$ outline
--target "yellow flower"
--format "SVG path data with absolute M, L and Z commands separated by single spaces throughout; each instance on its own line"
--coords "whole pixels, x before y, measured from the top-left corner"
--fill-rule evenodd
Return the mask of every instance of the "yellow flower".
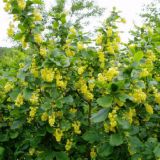
M 107 134 L 109 131 L 109 126 L 105 121 L 104 123 L 104 130 Z
M 44 112 L 41 116 L 41 120 L 43 121 L 47 121 L 48 120 L 48 116 L 47 112 Z
M 33 93 L 32 94 L 32 95 L 30 99 L 30 101 L 33 105 L 37 105 L 39 100 L 39 95 L 35 92 Z
M 9 28 L 7 29 L 7 33 L 9 37 L 12 37 L 14 34 L 14 26 L 11 22 L 9 25 Z
M 81 65 L 78 69 L 78 74 L 80 75 L 84 73 L 86 67 L 82 66 Z
M 17 0 L 19 8 L 23 10 L 25 9 L 26 5 L 26 4 L 25 0 Z
M 72 107 L 69 111 L 70 113 L 75 114 L 77 111 L 77 109 L 73 108 Z
M 155 93 L 155 99 L 156 103 L 160 104 L 160 93 Z
M 19 106 L 23 105 L 24 101 L 23 96 L 22 94 L 18 94 L 18 95 L 15 101 L 15 105 L 18 107 L 21 107 Z
M 72 141 L 68 139 L 67 140 L 65 147 L 66 151 L 69 151 L 71 149 L 72 145 Z
M 84 49 L 84 46 L 82 42 L 78 42 L 77 45 L 78 50 L 80 51 Z
M 37 107 L 30 107 L 30 110 L 29 115 L 31 118 L 32 120 L 34 118 L 37 110 Z
M 9 3 L 8 1 L 5 5 L 4 9 L 6 12 L 10 11 L 11 7 L 10 1 Z
M 42 20 L 42 16 L 39 10 L 37 9 L 35 9 L 33 13 L 34 19 L 36 21 L 41 21 Z
M 149 114 L 153 114 L 153 109 L 151 105 L 147 104 L 145 104 L 146 113 L 147 111 Z
M 41 35 L 39 34 L 35 34 L 34 37 L 35 42 L 39 44 L 42 43 L 43 40 Z
M 117 76 L 119 72 L 117 67 L 113 67 L 109 68 L 109 69 L 105 74 L 105 76 L 106 80 L 110 81 L 115 77 Z
M 122 23 L 126 23 L 126 19 L 124 18 L 122 18 L 121 21 Z
M 62 138 L 63 134 L 63 131 L 59 128 L 58 127 L 54 133 L 54 137 L 55 136 L 57 142 L 60 142 Z
M 112 111 L 112 112 L 109 113 L 108 116 L 110 123 L 109 130 L 113 132 L 115 132 L 115 129 L 117 125 L 116 116 L 117 118 L 117 112 L 114 108 Z
M 69 49 L 66 49 L 65 51 L 66 55 L 70 57 L 75 55 L 75 52 Z
M 96 40 L 96 44 L 99 45 L 101 45 L 102 44 L 103 36 L 102 34 L 99 34 Z
M 148 70 L 149 69 L 145 68 L 141 71 L 143 72 L 140 72 L 140 77 L 147 77 L 149 74 Z
M 107 50 L 110 54 L 114 54 L 115 52 L 113 46 L 109 45 L 107 48 Z
M 135 89 L 133 95 L 134 101 L 138 103 L 141 103 L 145 101 L 147 97 L 146 94 L 141 90 L 143 89 Z
M 12 83 L 8 82 L 7 82 L 4 87 L 4 91 L 7 93 L 11 91 L 14 87 L 14 85 Z
M 147 50 L 146 54 L 147 58 L 151 61 L 155 61 L 156 60 L 156 56 L 153 52 L 152 50 Z
M 90 155 L 91 159 L 95 159 L 97 155 L 96 152 L 95 148 L 91 148 Z
M 108 27 L 107 32 L 107 36 L 110 37 L 112 36 L 113 30 L 112 32 L 112 27 Z
M 77 134 L 81 134 L 80 125 L 80 121 L 75 121 L 72 125 L 73 129 L 74 127 L 74 132 Z
M 44 57 L 46 56 L 47 52 L 46 48 L 44 47 L 40 47 L 40 55 Z
M 53 70 L 48 68 L 45 68 L 41 70 L 41 76 L 44 81 L 48 82 L 52 82 L 54 78 L 54 74 Z
M 73 25 L 72 27 L 70 27 L 69 31 L 72 35 L 76 35 L 76 30 Z
M 93 100 L 94 97 L 93 94 L 88 91 L 84 94 L 84 96 L 88 101 Z
M 33 155 L 35 152 L 35 148 L 30 148 L 29 151 L 29 155 L 33 156 Z
M 101 73 L 99 73 L 98 76 L 98 81 L 102 83 L 106 82 L 105 81 L 105 78 L 103 74 Z
M 126 115 L 127 118 L 130 124 L 132 124 L 133 120 L 133 118 L 136 114 L 136 110 L 134 109 L 132 109 L 130 108 Z
M 105 57 L 104 52 L 99 51 L 98 54 L 99 60 L 100 62 L 104 62 L 105 61 Z
M 62 87 L 60 88 L 65 89 L 67 85 L 67 81 L 57 80 L 56 79 L 56 83 L 57 87 Z
M 48 121 L 50 126 L 53 127 L 53 126 L 55 122 L 55 117 L 56 119 L 54 111 L 49 117 Z

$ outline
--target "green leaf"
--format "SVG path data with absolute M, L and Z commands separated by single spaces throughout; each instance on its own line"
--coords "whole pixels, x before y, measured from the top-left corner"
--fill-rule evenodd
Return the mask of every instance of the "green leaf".
M 160 143 L 155 147 L 154 151 L 153 151 L 156 157 L 160 158 Z
M 121 127 L 122 129 L 127 130 L 130 128 L 130 125 L 128 121 L 123 119 L 118 118 L 118 123 Z
M 64 97 L 64 103 L 68 104 L 72 104 L 73 102 L 74 101 L 72 96 L 70 95 L 66 97 Z
M 141 60 L 142 59 L 144 55 L 142 51 L 139 51 L 133 55 L 135 56 L 133 57 L 134 61 L 138 61 L 137 62 Z
M 4 157 L 5 148 L 4 148 L 0 146 L 0 159 L 2 160 Z
M 111 146 L 109 145 L 111 144 L 105 143 L 101 145 L 98 149 L 98 154 L 102 157 L 106 157 L 110 155 L 113 151 L 113 147 Z
M 108 95 L 108 96 L 101 97 L 97 99 L 97 103 L 101 106 L 105 108 L 107 108 L 111 107 L 113 99 L 113 97 L 112 97 Z
M 65 152 L 57 152 L 56 155 L 57 160 L 69 160 L 69 158 Z
M 19 133 L 15 131 L 14 133 L 13 131 L 9 133 L 10 138 L 13 139 L 18 138 L 16 137 L 20 134 Z
M 94 124 L 95 123 L 101 122 L 105 120 L 108 114 L 109 110 L 107 109 L 102 109 L 96 113 L 93 114 L 91 118 L 91 120 Z
M 122 144 L 123 142 L 123 137 L 119 134 L 112 134 L 110 137 L 109 142 L 111 146 L 118 146 Z
M 25 99 L 25 100 L 29 100 L 32 94 L 32 91 L 29 89 L 24 89 L 23 94 L 23 95 Z
M 21 120 L 17 120 L 13 122 L 11 126 L 11 129 L 14 129 L 12 130 L 20 128 L 22 126 L 23 122 Z
M 86 131 L 82 136 L 82 138 L 86 141 L 90 142 L 91 143 L 95 143 L 93 142 L 99 141 L 100 137 L 99 133 L 97 131 L 93 130 L 88 130 L 90 131 Z

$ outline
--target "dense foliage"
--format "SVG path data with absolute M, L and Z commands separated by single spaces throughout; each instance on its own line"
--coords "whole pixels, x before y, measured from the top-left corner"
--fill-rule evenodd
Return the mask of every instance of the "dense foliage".
M 76 27 L 78 23 L 71 23 L 67 17 L 69 16 L 64 10 L 63 3 L 61 5 L 62 10 L 59 10 L 59 4 L 51 11 L 47 14 L 44 10 L 44 5 L 42 0 L 3 0 L 7 3 L 5 9 L 14 16 L 14 22 L 18 23 L 17 29 L 12 22 L 7 32 L 9 36 L 21 44 L 21 51 L 25 52 L 28 48 L 33 52 L 24 62 L 20 64 L 16 74 L 10 78 L 5 77 L 5 83 L 0 94 L 0 153 L 1 159 L 54 160 L 52 159 L 65 160 L 69 159 L 74 160 L 107 160 L 158 160 L 160 157 L 160 94 L 157 64 L 159 54 L 158 45 L 149 40 L 156 32 L 150 32 L 149 28 L 142 29 L 132 33 L 136 38 L 123 46 L 120 38 L 118 28 L 118 23 L 125 23 L 124 19 L 120 17 L 118 12 L 114 9 L 101 27 L 97 29 L 97 38 L 95 39 L 82 32 L 82 26 Z M 50 20 L 49 24 L 46 20 Z

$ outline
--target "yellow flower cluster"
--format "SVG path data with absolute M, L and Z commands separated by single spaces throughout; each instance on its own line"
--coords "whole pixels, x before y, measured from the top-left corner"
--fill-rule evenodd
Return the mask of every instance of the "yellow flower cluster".
M 128 120 L 131 125 L 133 121 L 133 117 L 136 116 L 136 110 L 131 108 L 130 108 L 126 115 L 126 117 Z
M 110 37 L 112 36 L 113 32 L 112 27 L 108 27 L 107 32 L 107 36 Z
M 153 112 L 153 107 L 151 105 L 147 104 L 145 104 L 145 108 L 147 113 L 152 114 L 153 114 L 154 110 Z
M 41 46 L 40 49 L 40 54 L 42 57 L 46 57 L 47 52 L 46 48 Z
M 33 92 L 31 96 L 30 101 L 33 105 L 37 105 L 39 101 L 39 94 L 37 92 Z
M 140 103 L 144 102 L 146 100 L 147 96 L 146 95 L 142 90 L 143 89 L 135 89 L 133 94 L 132 95 L 134 99 L 135 102 Z
M 50 126 L 53 127 L 54 123 L 55 123 L 55 119 L 56 117 L 54 112 L 49 116 L 48 121 Z M 43 116 L 43 118 L 44 118 L 44 117 Z
M 100 64 L 101 63 L 100 67 L 103 68 L 104 68 L 105 64 L 105 56 L 104 52 L 100 51 L 98 51 L 98 56 Z
M 20 93 L 19 93 L 15 101 L 15 105 L 18 107 L 21 107 L 19 106 L 23 105 L 24 101 L 23 95 Z
M 78 69 L 78 74 L 81 75 L 83 74 L 86 68 L 85 66 L 80 66 Z
M 72 35 L 76 35 L 76 30 L 73 25 L 72 27 L 70 27 L 69 31 Z
M 41 35 L 37 33 L 37 34 L 34 35 L 34 38 L 35 42 L 39 44 L 43 42 L 42 36 Z
M 34 119 L 32 118 L 34 118 L 37 111 L 37 107 L 30 107 L 30 110 L 29 115 L 32 120 Z
M 91 78 L 88 83 L 89 83 L 89 90 L 92 91 L 93 91 L 93 90 L 95 86 L 95 79 L 93 78 Z
M 146 54 L 147 58 L 151 61 L 155 61 L 156 60 L 156 56 L 153 52 L 152 50 L 147 50 Z
M 5 94 L 6 93 L 7 93 L 11 91 L 14 87 L 14 85 L 12 84 L 13 83 L 7 82 L 4 87 Z
M 37 9 L 35 9 L 33 13 L 34 21 L 41 21 L 42 20 L 42 16 L 39 10 Z
M 149 76 L 149 73 L 147 68 L 145 68 L 141 71 L 143 72 L 140 72 L 140 77 L 143 77 L 141 78 Z
M 47 112 L 44 112 L 41 116 L 41 120 L 43 121 L 47 121 L 48 120 L 48 116 Z
M 54 133 L 54 135 L 56 139 L 57 142 L 60 142 L 62 138 L 63 134 L 63 131 L 59 128 L 57 128 Z
M 41 69 L 41 76 L 44 81 L 48 82 L 52 82 L 53 81 L 55 72 L 54 72 L 52 68 L 48 69 L 50 68 L 43 68 L 45 69 Z
M 11 22 L 9 25 L 9 28 L 7 29 L 7 33 L 9 37 L 12 37 L 14 34 L 14 26 Z
M 4 9 L 6 12 L 10 11 L 11 7 L 11 6 L 10 2 L 6 2 L 5 7 L 4 5 Z
M 33 156 L 36 150 L 34 149 L 36 148 L 30 148 L 29 151 L 29 155 Z
M 72 140 L 67 139 L 67 141 L 65 147 L 66 151 L 69 151 L 71 149 L 72 145 Z
M 72 114 L 75 114 L 77 111 L 77 109 L 73 108 L 72 108 L 68 111 Z
M 78 89 L 88 101 L 93 100 L 94 95 L 92 94 L 88 88 L 88 87 L 85 80 L 82 78 L 77 82 L 79 83 L 76 83 L 76 86 Z
M 97 80 L 103 84 L 104 83 L 106 82 L 104 81 L 112 81 L 114 77 L 115 78 L 119 73 L 118 68 L 116 67 L 112 67 L 107 70 L 103 70 L 105 71 L 103 73 L 99 73 L 98 76 Z
M 117 118 L 117 110 L 115 109 L 113 109 L 111 113 L 108 114 L 108 116 L 110 123 L 109 129 L 110 131 L 115 132 L 115 129 L 117 125 L 116 116 Z
M 104 130 L 107 134 L 109 132 L 110 128 L 109 124 L 106 123 L 108 122 L 104 122 L 103 126 L 104 128 Z
M 83 50 L 84 48 L 84 44 L 83 43 L 79 41 L 77 44 L 77 47 L 79 51 Z
M 96 152 L 95 148 L 91 148 L 90 155 L 91 159 L 95 159 L 97 155 Z
M 22 38 L 20 40 L 21 43 L 23 48 L 26 48 L 27 46 L 27 42 L 25 40 L 25 36 L 22 36 Z
M 154 97 L 155 95 L 155 99 L 156 103 L 160 104 L 160 93 L 155 93 Z
M 71 57 L 75 55 L 75 52 L 70 49 L 66 49 L 65 52 L 67 56 Z
M 25 0 L 17 0 L 18 5 L 20 9 L 24 10 L 26 6 L 26 4 Z
M 117 67 L 112 67 L 110 68 L 109 69 L 109 70 L 104 72 L 105 77 L 107 81 L 113 81 L 111 80 L 119 74 L 119 72 Z
M 33 57 L 31 66 L 30 70 L 31 72 L 34 76 L 35 77 L 37 78 L 39 76 L 38 69 L 37 67 L 35 57 L 34 59 Z
M 63 89 L 65 89 L 67 85 L 67 81 L 63 81 L 62 78 L 62 76 L 60 72 L 58 71 L 57 70 L 55 75 L 56 83 L 57 87 L 59 87 Z
M 96 41 L 97 46 L 98 45 L 101 45 L 103 40 L 103 35 L 101 33 L 97 36 Z
M 76 122 L 72 123 L 72 127 L 74 128 L 74 132 L 77 134 L 81 134 L 80 125 L 81 125 L 80 121 L 74 121 Z

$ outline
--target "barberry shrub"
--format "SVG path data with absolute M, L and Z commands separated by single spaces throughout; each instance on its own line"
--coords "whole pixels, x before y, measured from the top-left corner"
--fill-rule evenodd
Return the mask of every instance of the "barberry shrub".
M 118 15 L 120 14 L 114 9 L 109 18 L 107 18 L 101 28 L 97 29 L 97 39 L 89 37 L 79 29 L 78 30 L 67 21 L 67 14 L 63 12 L 62 13 L 45 15 L 43 11 L 43 2 L 40 0 L 6 0 L 6 9 L 14 16 L 14 21 L 18 24 L 18 28 L 14 29 L 14 24 L 11 24 L 8 33 L 13 39 L 21 43 L 23 49 L 32 47 L 33 53 L 20 67 L 16 77 L 7 81 L 3 89 L 3 96 L 1 96 L 1 112 L 0 154 L 3 159 L 23 159 L 50 160 L 54 159 L 61 160 L 82 160 L 86 159 L 99 160 L 139 160 L 143 159 L 148 160 L 157 159 L 160 157 L 159 128 L 160 93 L 157 87 L 159 85 L 152 75 L 154 64 L 156 57 L 152 50 L 135 50 L 134 45 L 128 45 L 124 46 L 120 39 L 117 24 L 126 21 Z M 45 23 L 51 19 L 53 26 Z M 52 28 L 57 30 L 56 33 L 52 32 Z

